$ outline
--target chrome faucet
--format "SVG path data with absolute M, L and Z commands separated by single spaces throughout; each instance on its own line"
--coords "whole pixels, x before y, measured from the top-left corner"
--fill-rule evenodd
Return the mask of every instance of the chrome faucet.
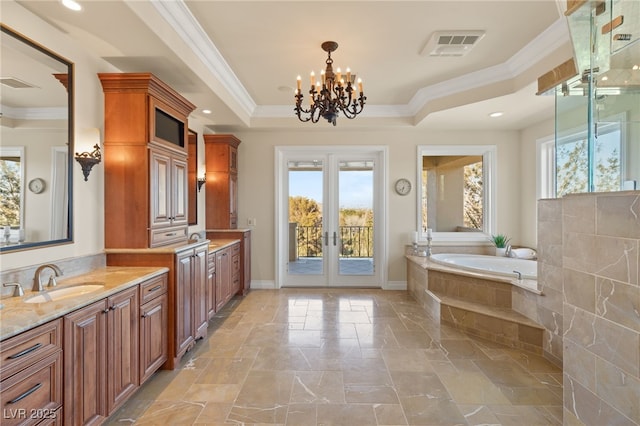
M 193 240 L 198 241 L 200 238 L 200 234 L 198 232 L 194 232 L 189 236 L 189 240 Z
M 53 264 L 45 264 L 38 267 L 35 272 L 34 277 L 34 281 L 32 291 L 43 291 L 43 286 L 41 280 L 41 275 L 43 270 L 49 268 L 53 270 L 55 275 L 51 275 L 49 279 L 48 286 L 53 287 L 57 285 L 55 278 L 63 274 L 59 267 Z

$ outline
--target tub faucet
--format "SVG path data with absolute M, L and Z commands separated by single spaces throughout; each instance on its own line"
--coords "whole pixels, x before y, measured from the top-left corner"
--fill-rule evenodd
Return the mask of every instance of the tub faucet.
M 49 279 L 48 286 L 53 287 L 57 285 L 55 278 L 63 274 L 59 267 L 53 264 L 45 264 L 38 267 L 35 272 L 34 277 L 34 281 L 32 291 L 39 291 L 37 292 L 43 291 L 43 286 L 41 280 L 41 275 L 43 270 L 49 268 L 53 270 L 55 275 L 51 275 Z
M 520 271 L 514 270 L 513 269 L 514 274 L 515 272 L 517 276 L 517 280 L 520 281 L 522 280 L 522 273 Z

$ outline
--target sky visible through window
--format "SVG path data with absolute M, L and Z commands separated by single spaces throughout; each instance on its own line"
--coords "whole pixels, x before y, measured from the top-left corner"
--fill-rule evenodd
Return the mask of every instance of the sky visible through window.
M 340 208 L 372 208 L 373 204 L 373 172 L 369 170 L 367 171 L 341 171 L 339 175 Z M 309 198 L 322 203 L 322 171 L 289 171 L 289 196 L 301 196 Z

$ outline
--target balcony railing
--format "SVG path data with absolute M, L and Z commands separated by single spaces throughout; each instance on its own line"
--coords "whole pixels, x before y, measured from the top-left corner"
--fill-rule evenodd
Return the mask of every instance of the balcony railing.
M 340 244 L 339 256 L 342 258 L 354 257 L 355 258 L 368 258 L 373 257 L 373 226 L 340 226 L 338 232 L 336 244 Z M 323 238 L 322 227 L 316 226 L 306 226 L 296 225 L 295 230 L 296 253 L 297 257 L 323 257 Z M 333 244 L 333 235 L 330 234 L 328 244 Z

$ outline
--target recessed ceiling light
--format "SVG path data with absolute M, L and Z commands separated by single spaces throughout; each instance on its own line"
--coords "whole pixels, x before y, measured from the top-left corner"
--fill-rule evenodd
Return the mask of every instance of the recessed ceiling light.
M 62 4 L 69 9 L 76 11 L 80 11 L 82 8 L 82 6 L 80 4 L 73 0 L 62 0 Z
M 498 112 L 493 112 L 489 114 L 489 117 L 494 118 L 495 118 L 499 117 L 503 115 L 503 112 L 497 111 Z
M 638 65 L 634 65 L 632 68 L 632 70 L 636 70 L 640 69 L 640 66 Z
M 608 79 L 608 77 L 607 76 L 603 76 L 601 80 L 603 81 L 607 81 Z
M 202 113 L 207 114 L 211 114 L 212 111 L 208 109 L 204 109 L 203 108 Z

